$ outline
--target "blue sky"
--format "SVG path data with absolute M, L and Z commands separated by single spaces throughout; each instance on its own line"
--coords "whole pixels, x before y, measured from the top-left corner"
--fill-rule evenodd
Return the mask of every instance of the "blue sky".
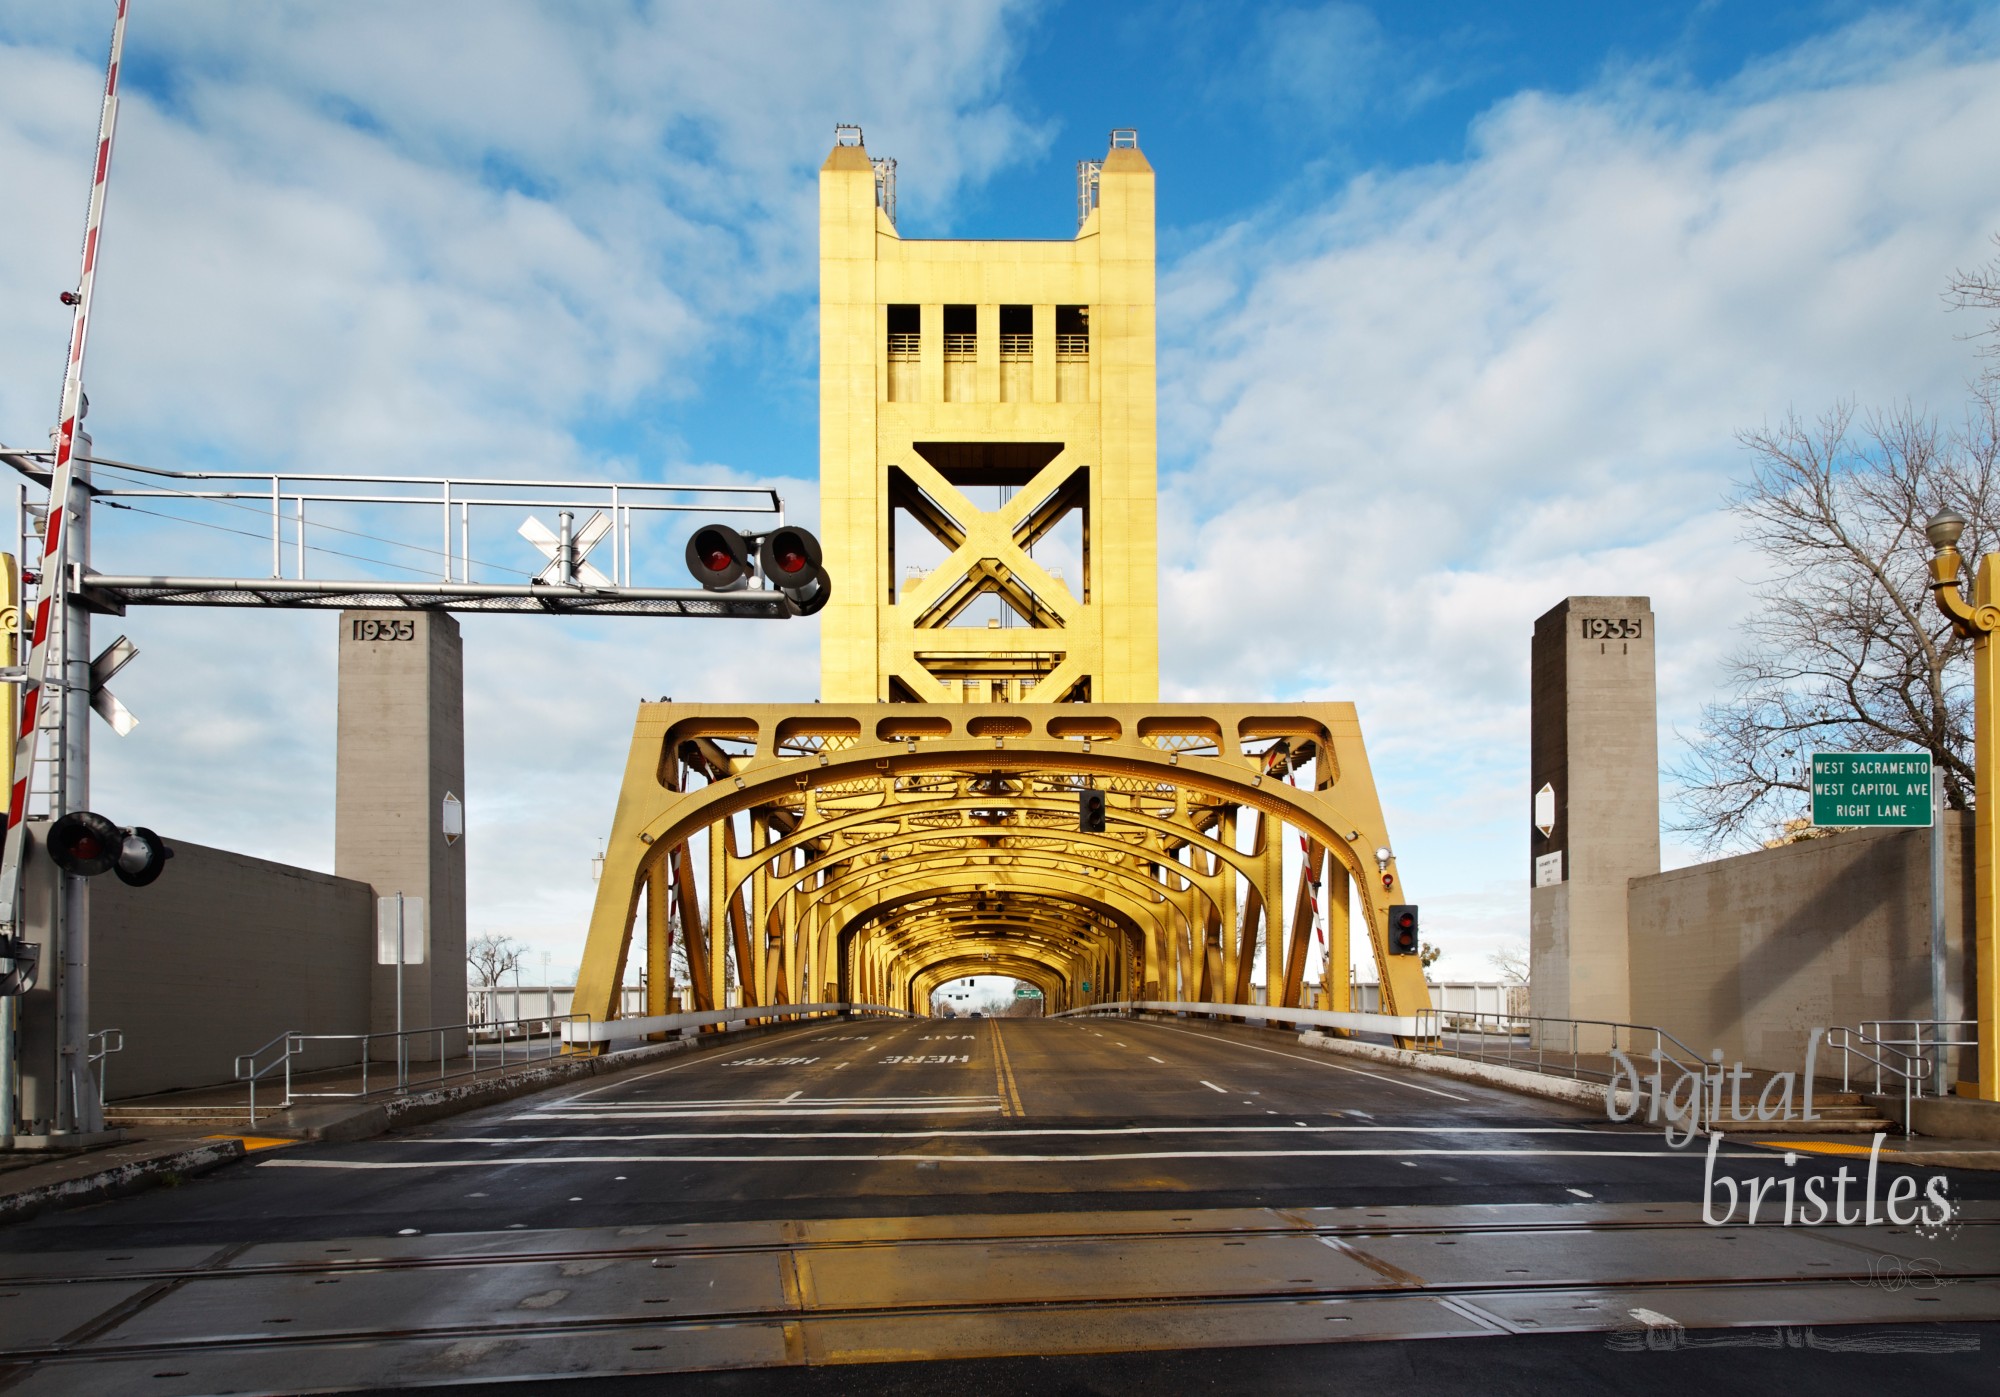
M 800 4 L 234 4 L 136 0 L 89 378 L 100 453 L 159 464 L 776 481 L 810 519 L 815 452 L 813 176 L 838 121 L 862 123 L 872 152 L 898 158 L 904 234 L 1061 237 L 1073 230 L 1073 164 L 1131 125 L 1160 176 L 1163 692 L 1166 698 L 1344 698 L 1360 704 L 1403 868 L 1456 977 L 1484 976 L 1490 949 L 1526 937 L 1526 646 L 1534 617 L 1568 593 L 1646 593 L 1659 613 L 1662 758 L 1712 695 L 1760 567 L 1720 507 L 1744 466 L 1739 431 L 1846 399 L 1956 410 L 1976 363 L 1937 296 L 1951 270 L 1984 260 L 2000 216 L 2000 27 L 1990 6 L 1809 4 L 1261 6 L 966 3 Z M 813 626 L 760 628 L 468 620 L 468 811 L 475 928 L 511 932 L 571 963 L 638 696 L 786 701 L 815 692 Z M 100 799 L 179 837 L 326 868 L 331 860 L 332 619 L 156 611 L 126 621 L 145 653 L 117 685 L 144 725 L 128 740 L 99 742 Z M 53 412 L 82 205 L 110 5 L 0 1 L 0 167 L 17 214 L 0 252 L 0 442 L 40 441 Z M 138 570 L 214 562 L 222 536 L 129 521 L 105 538 Z

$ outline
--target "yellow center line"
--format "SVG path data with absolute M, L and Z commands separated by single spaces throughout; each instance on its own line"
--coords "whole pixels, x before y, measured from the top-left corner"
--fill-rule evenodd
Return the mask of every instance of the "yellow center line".
M 1003 1114 L 1019 1117 L 1024 1114 L 1011 1066 L 996 1020 L 991 1023 L 998 1089 L 1003 1101 Z

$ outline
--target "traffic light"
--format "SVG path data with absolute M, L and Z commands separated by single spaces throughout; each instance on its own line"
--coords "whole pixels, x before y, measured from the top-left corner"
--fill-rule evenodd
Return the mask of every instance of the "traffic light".
M 1416 905 L 1395 905 L 1388 908 L 1389 920 L 1390 953 L 1396 955 L 1419 955 L 1419 911 Z
M 53 822 L 44 840 L 50 859 L 64 872 L 88 878 L 110 871 L 129 886 L 146 886 L 157 879 L 174 852 L 152 831 L 144 827 L 119 827 L 103 816 L 91 811 L 74 811 Z
M 1084 789 L 1079 792 L 1079 831 L 1085 833 L 1104 833 L 1107 829 L 1105 792 L 1097 789 Z

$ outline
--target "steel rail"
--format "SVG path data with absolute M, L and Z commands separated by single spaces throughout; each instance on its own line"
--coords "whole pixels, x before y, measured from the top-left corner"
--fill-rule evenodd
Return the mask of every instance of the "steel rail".
M 1785 1276 L 1686 1278 L 1565 1279 L 1543 1283 L 1433 1282 L 1414 1287 L 1382 1281 L 1372 1285 L 1148 1295 L 1073 1297 L 1025 1296 L 1017 1299 L 876 1305 L 821 1305 L 806 1309 L 787 1304 L 676 1315 L 642 1314 L 534 1321 L 510 1314 L 489 1321 L 373 1328 L 351 1327 L 279 1336 L 203 1336 L 126 1345 L 82 1343 L 0 1350 L 0 1363 L 95 1363 L 138 1358 L 183 1357 L 193 1351 L 228 1352 L 284 1351 L 492 1337 L 543 1338 L 575 1334 L 711 1329 L 722 1325 L 764 1322 L 809 1325 L 918 1317 L 1081 1314 L 1139 1308 L 1162 1311 L 1193 1310 L 1216 1305 L 1295 1304 L 1302 1301 L 1422 1300 L 1441 1295 L 1457 1299 L 1499 1301 L 1510 1297 L 1631 1291 L 1652 1292 L 1669 1286 L 1678 1291 L 1825 1291 L 1844 1296 L 1874 1276 L 1867 1264 L 1853 1270 L 1809 1277 Z M 1941 1272 L 1940 1279 L 1955 1285 L 2000 1281 L 2000 1272 Z M 1624 1322 L 1583 1326 L 1591 1332 L 1636 1328 Z M 210 1271 L 197 1278 L 209 1281 L 228 1277 L 228 1271 Z
M 1580 1224 L 1575 1217 L 1442 1222 L 1375 1221 L 1348 1223 L 1208 1226 L 1173 1229 L 1156 1227 L 1107 1232 L 1100 1227 L 1023 1233 L 996 1229 L 943 1236 L 866 1236 L 723 1242 L 680 1241 L 621 1247 L 588 1247 L 531 1251 L 456 1252 L 438 1256 L 352 1256 L 331 1260 L 94 1270 L 82 1275 L 0 1274 L 0 1286 L 69 1286 L 81 1279 L 127 1282 L 203 1280 L 465 1268 L 474 1266 L 537 1265 L 578 1260 L 632 1260 L 660 1256 L 692 1258 L 808 1252 L 831 1252 L 1014 1243 L 1135 1241 L 1216 1238 L 1338 1237 L 1343 1240 L 1372 1237 L 1576 1232 L 1581 1225 L 1592 1231 L 1668 1232 L 1678 1230 L 1709 1236 L 1716 1228 L 1683 1218 L 1596 1219 Z M 1981 1228 L 2000 1226 L 2000 1215 L 1981 1217 L 1960 1214 L 1954 1225 Z M 1573 1279 L 1542 1283 L 1560 1288 L 1577 1284 Z M 383 1238 L 325 1240 L 382 1243 Z

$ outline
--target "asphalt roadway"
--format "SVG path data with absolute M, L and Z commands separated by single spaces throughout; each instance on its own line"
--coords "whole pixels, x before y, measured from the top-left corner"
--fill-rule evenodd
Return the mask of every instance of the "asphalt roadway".
M 1672 1149 L 1660 1134 L 1515 1094 L 1313 1051 L 1281 1031 L 1180 1021 L 823 1020 L 729 1041 L 585 1088 L 563 1088 L 368 1142 L 274 1148 L 176 1188 L 60 1213 L 0 1231 L 0 1393 L 348 1391 L 443 1384 L 568 1391 L 1322 1391 L 1337 1372 L 1395 1391 L 1478 1377 L 1476 1391 L 1759 1389 L 1787 1380 L 1858 1393 L 1923 1380 L 1990 1385 L 2000 1342 L 2000 1177 L 1896 1166 L 1888 1153 L 1789 1154 L 1748 1137 Z M 1857 1225 L 1785 1225 L 1781 1194 L 1811 1175 Z M 1754 1182 L 1766 1191 L 1757 1224 L 1711 1222 Z M 1867 1195 L 1917 1215 L 1862 1226 Z M 1950 1221 L 1929 1226 L 1918 1209 L 1948 1199 Z

